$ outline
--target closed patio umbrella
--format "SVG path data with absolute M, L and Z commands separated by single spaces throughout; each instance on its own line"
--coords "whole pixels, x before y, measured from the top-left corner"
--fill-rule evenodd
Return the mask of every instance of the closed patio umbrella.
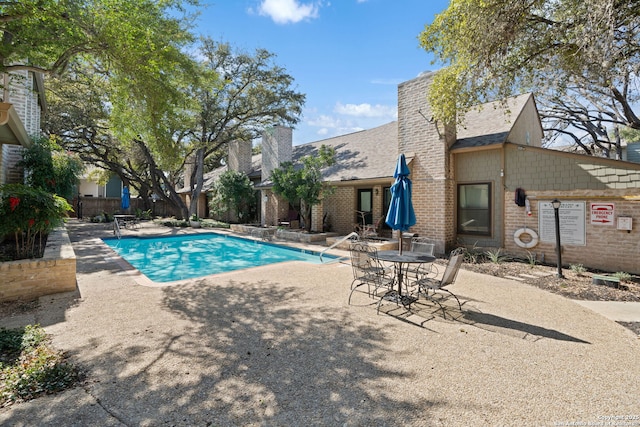
M 130 204 L 130 195 L 128 187 L 124 187 L 122 193 L 121 206 L 123 210 L 127 210 L 129 208 Z
M 416 219 L 414 209 L 412 203 L 412 183 L 408 177 L 410 171 L 406 163 L 405 155 L 401 154 L 398 159 L 394 175 L 395 181 L 391 188 L 391 199 L 385 222 L 393 229 L 400 231 L 399 244 L 399 252 L 402 253 L 402 233 L 407 230 L 416 223 Z

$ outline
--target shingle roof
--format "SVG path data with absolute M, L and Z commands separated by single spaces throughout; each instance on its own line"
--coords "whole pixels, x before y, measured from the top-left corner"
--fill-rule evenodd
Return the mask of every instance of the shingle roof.
M 304 156 L 317 153 L 320 146 L 324 145 L 334 147 L 336 152 L 336 164 L 322 172 L 324 180 L 332 182 L 392 177 L 397 158 L 397 143 L 398 127 L 396 121 L 378 127 L 353 133 L 293 147 L 293 161 L 295 162 Z
M 316 154 L 321 145 L 333 146 L 336 151 L 336 164 L 323 172 L 323 180 L 331 182 L 386 178 L 392 177 L 397 159 L 398 123 L 394 121 L 378 127 L 292 147 L 292 159 L 295 164 L 304 156 Z M 479 147 L 506 142 L 513 125 L 531 95 L 526 94 L 507 99 L 506 105 L 500 102 L 485 103 L 479 108 L 467 112 L 462 126 L 457 129 L 458 138 L 451 149 L 473 147 Z M 227 168 L 226 166 L 205 174 L 205 190 L 211 188 L 214 182 Z M 249 174 L 250 178 L 261 178 L 261 155 L 253 155 L 252 160 L 252 168 Z M 269 186 L 269 181 L 261 184 Z
M 519 116 L 528 100 L 532 95 L 529 93 L 506 99 L 506 104 L 500 101 L 492 102 L 484 104 L 467 112 L 465 115 L 462 126 L 458 126 L 457 133 L 457 140 L 450 149 L 455 149 L 486 146 L 496 144 L 500 144 L 505 143 L 514 123 Z

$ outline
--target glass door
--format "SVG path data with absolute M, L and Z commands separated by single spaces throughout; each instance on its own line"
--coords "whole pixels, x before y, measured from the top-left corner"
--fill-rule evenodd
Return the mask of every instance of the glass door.
M 364 224 L 373 224 L 373 216 L 372 212 L 373 198 L 373 189 L 358 189 L 358 200 L 357 211 L 358 209 L 357 222 L 358 224 L 363 225 L 363 218 L 364 220 Z

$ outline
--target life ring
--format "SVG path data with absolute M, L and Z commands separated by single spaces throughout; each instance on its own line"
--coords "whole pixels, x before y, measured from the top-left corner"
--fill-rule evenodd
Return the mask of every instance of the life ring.
M 539 240 L 537 233 L 533 230 L 526 227 L 519 229 L 514 233 L 514 240 L 516 244 L 520 247 L 527 249 L 535 247 L 538 244 Z M 525 234 L 530 234 L 531 240 L 527 242 L 523 242 L 520 237 Z

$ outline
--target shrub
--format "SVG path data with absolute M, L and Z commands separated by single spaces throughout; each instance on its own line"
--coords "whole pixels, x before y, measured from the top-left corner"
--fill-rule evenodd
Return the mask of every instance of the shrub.
M 65 361 L 63 355 L 49 346 L 49 341 L 44 330 L 38 325 L 29 325 L 23 328 L 15 329 L 0 329 L 0 407 L 5 406 L 17 401 L 23 401 L 32 399 L 40 395 L 61 391 L 74 385 L 79 378 L 79 373 L 77 369 Z
M 51 194 L 44 190 L 31 188 L 21 184 L 7 184 L 0 187 L 0 236 L 12 236 L 15 243 L 15 259 L 22 259 L 42 256 L 44 249 L 44 237 L 51 231 L 63 223 L 68 210 L 73 210 L 66 200 L 61 197 Z
M 506 256 L 502 254 L 502 250 L 503 249 L 499 248 L 498 249 L 490 250 L 485 251 L 485 254 L 489 260 L 493 263 L 499 264 L 506 260 Z
M 578 275 L 583 275 L 586 271 L 586 269 L 583 264 L 571 264 L 570 267 L 571 271 L 577 274 Z
M 629 273 L 623 272 L 617 272 L 613 274 L 614 275 L 612 276 L 617 278 L 622 282 L 630 281 L 631 280 L 631 276 Z

